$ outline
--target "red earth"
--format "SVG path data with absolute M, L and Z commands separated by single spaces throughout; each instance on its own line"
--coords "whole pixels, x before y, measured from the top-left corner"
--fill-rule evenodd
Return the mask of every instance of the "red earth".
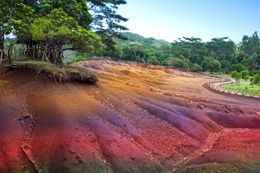
M 86 85 L 71 83 L 60 85 L 39 79 L 31 74 L 27 73 L 1 73 L 0 91 L 0 172 L 6 173 L 15 172 L 49 173 L 84 172 L 127 172 L 131 173 L 150 172 L 250 172 L 260 172 L 260 100 L 227 96 L 212 93 L 202 86 L 212 77 L 201 74 L 181 71 L 164 67 L 141 64 L 100 60 L 76 63 L 75 66 L 82 66 L 93 70 L 99 78 L 98 85 Z

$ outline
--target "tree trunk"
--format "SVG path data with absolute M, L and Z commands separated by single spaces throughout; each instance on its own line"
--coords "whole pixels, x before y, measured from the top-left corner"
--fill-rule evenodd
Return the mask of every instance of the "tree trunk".
M 8 61 L 9 65 L 12 65 L 12 57 L 11 59 L 13 47 L 15 44 L 16 43 L 11 43 L 10 47 L 9 45 L 8 54 Z
M 4 46 L 4 34 L 1 30 L 0 33 L 0 63 L 4 58 L 5 60 Z
M 28 58 L 33 59 L 35 59 L 34 54 L 34 46 L 32 40 L 30 40 L 28 45 L 27 46 L 27 54 Z
M 55 58 L 56 60 L 55 61 L 57 66 L 62 67 L 63 66 L 62 57 L 63 59 L 62 54 L 63 56 L 62 44 L 57 44 L 55 49 L 57 50 L 55 50 L 56 54 Z
M 48 53 L 49 49 L 48 51 L 49 44 L 47 43 L 42 43 L 43 50 L 42 55 L 42 60 L 45 61 L 46 61 L 48 57 Z
M 51 41 L 53 42 L 46 43 L 41 47 L 43 47 L 42 50 L 43 48 L 42 56 L 42 60 L 46 60 L 48 57 L 48 59 L 51 63 L 56 65 L 60 67 L 64 66 L 63 65 L 62 58 L 63 60 L 63 52 L 62 45 L 64 45 L 60 42 L 56 41 Z

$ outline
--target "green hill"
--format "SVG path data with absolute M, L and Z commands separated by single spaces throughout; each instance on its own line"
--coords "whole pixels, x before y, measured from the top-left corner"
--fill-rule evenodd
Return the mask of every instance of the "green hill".
M 146 38 L 140 35 L 133 33 L 129 32 L 125 32 L 125 33 L 121 34 L 128 39 L 126 40 L 117 40 L 118 47 L 127 46 L 133 44 L 135 44 L 141 46 L 148 46 L 159 49 L 162 48 L 170 48 L 172 44 L 164 40 L 160 39 L 150 38 Z

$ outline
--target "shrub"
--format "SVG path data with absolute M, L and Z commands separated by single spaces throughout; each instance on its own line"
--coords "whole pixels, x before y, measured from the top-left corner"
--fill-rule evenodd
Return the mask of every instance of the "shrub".
M 246 66 L 245 66 L 241 64 L 234 64 L 236 65 L 232 65 L 231 70 L 231 71 L 235 71 L 239 72 L 243 71 L 247 69 Z
M 64 62 L 66 64 L 72 64 L 76 62 L 85 61 L 89 59 L 89 58 L 83 55 L 79 55 L 69 58 L 65 59 Z
M 251 82 L 253 83 L 251 84 L 260 84 L 260 74 L 255 74 L 257 75 L 254 75 Z
M 163 60 L 162 65 L 168 66 L 172 65 L 172 64 L 174 57 L 167 57 L 167 58 Z
M 189 65 L 190 62 L 188 60 L 180 58 L 174 58 L 172 62 L 172 65 L 175 67 L 185 69 L 189 69 L 190 68 Z
M 235 79 L 236 81 L 240 81 L 238 80 L 241 79 L 241 73 L 240 73 L 236 71 L 232 71 L 231 73 L 231 77 Z
M 253 76 L 257 74 L 260 74 L 260 70 L 252 70 L 254 71 L 250 71 L 250 76 Z
M 216 72 L 220 70 L 221 68 L 221 63 L 217 60 L 213 59 L 215 58 L 209 57 L 205 57 L 202 63 L 202 64 L 204 71 L 210 71 L 212 74 L 212 72 Z
M 151 64 L 156 64 L 154 65 L 159 64 L 159 62 L 156 56 L 150 56 L 147 60 L 147 62 Z
M 195 63 L 196 64 L 190 63 L 190 67 L 192 71 L 196 72 L 203 71 L 203 68 L 197 64 Z
M 249 71 L 247 70 L 245 70 L 241 72 L 241 78 L 245 80 L 248 80 L 249 76 Z

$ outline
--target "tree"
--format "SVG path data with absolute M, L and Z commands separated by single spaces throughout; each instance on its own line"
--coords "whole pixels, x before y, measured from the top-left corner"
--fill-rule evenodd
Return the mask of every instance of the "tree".
M 115 40 L 118 39 L 126 39 L 126 38 L 122 36 L 121 32 L 127 30 L 127 28 L 126 27 L 121 25 L 120 23 L 125 22 L 128 20 L 122 16 L 118 14 L 117 14 L 116 10 L 117 10 L 119 5 L 127 4 L 125 0 L 89 0 L 89 10 L 92 14 L 93 20 L 93 22 L 91 26 L 94 31 L 100 36 L 105 46 L 105 54 L 113 57 L 116 50 L 116 44 Z
M 13 33 L 19 33 L 23 34 L 27 32 L 29 23 L 32 13 L 32 9 L 28 6 L 23 3 L 23 0 L 4 0 L 6 1 L 1 0 L 0 7 L 0 53 L 1 59 L 5 57 L 4 48 L 4 46 L 5 36 L 10 34 Z M 10 54 L 8 57 L 9 61 L 10 65 L 11 63 Z M 12 48 L 12 43 L 11 46 Z
M 208 55 L 208 51 L 206 45 L 203 43 L 201 38 L 196 38 L 192 37 L 192 38 L 183 37 L 182 39 L 179 39 L 179 41 L 174 41 L 176 42 L 172 43 L 172 53 L 175 57 L 179 57 L 182 56 L 189 60 L 190 62 L 199 64 L 200 66 L 202 61 L 203 61 L 202 58 Z
M 234 42 L 228 39 L 230 38 L 227 37 L 224 37 L 220 38 L 214 38 L 209 42 L 207 43 L 207 47 L 212 57 L 217 60 L 221 63 L 221 68 L 224 70 L 229 69 L 231 65 L 232 64 L 237 63 L 235 57 L 236 47 Z
M 92 18 L 88 10 L 87 0 L 24 0 L 24 3 L 34 9 L 35 13 L 34 12 L 35 17 L 43 17 L 50 13 L 52 10 L 57 9 L 61 9 L 71 17 L 78 22 L 79 25 L 86 29 L 90 29 L 89 25 L 92 21 Z
M 36 18 L 41 18 L 45 17 L 50 14 L 53 10 L 58 9 L 62 9 L 65 13 L 76 21 L 78 25 L 88 30 L 90 29 L 90 24 L 92 20 L 91 16 L 88 10 L 87 0 L 54 0 L 24 0 L 24 3 L 32 8 L 34 11 L 33 17 Z M 30 36 L 31 35 L 21 36 L 19 33 L 18 37 L 20 42 L 22 42 L 26 44 L 28 48 L 26 52 L 27 56 L 33 59 L 35 59 L 35 52 L 37 52 L 35 43 Z
M 203 62 L 203 67 L 205 71 L 210 71 L 211 73 L 219 71 L 221 68 L 221 63 L 217 60 L 213 59 L 215 58 L 209 57 L 205 57 L 204 61 Z
M 73 18 L 63 11 L 60 7 L 59 9 L 55 9 L 50 12 L 46 17 L 36 18 L 31 26 L 30 30 L 31 32 L 32 40 L 41 47 L 40 57 L 47 58 L 54 64 L 62 66 L 63 48 L 67 43 L 70 47 L 65 49 L 71 49 L 80 51 L 84 52 L 88 52 L 93 51 L 102 45 L 100 39 L 92 31 L 84 29 L 83 27 L 79 26 L 78 22 Z
M 1 46 L 4 41 L 4 36 L 11 33 L 17 39 L 16 43 L 26 45 L 28 46 L 25 52 L 28 58 L 35 59 L 42 59 L 44 60 L 49 59 L 49 61 L 57 65 L 62 66 L 63 50 L 70 49 L 78 51 L 91 53 L 103 46 L 99 37 L 95 33 L 90 30 L 90 24 L 92 20 L 91 16 L 88 10 L 87 0 L 65 0 L 61 1 L 45 0 L 9 0 L 1 2 L 0 6 L 3 10 L 1 11 L 0 26 L 1 42 Z M 11 64 L 11 55 L 13 43 L 9 49 L 9 61 Z M 4 49 L 2 45 L 0 49 Z
M 148 55 L 145 50 L 141 45 L 133 43 L 134 44 L 130 44 L 126 47 L 121 50 L 123 50 L 123 54 L 122 55 L 123 59 L 128 60 L 139 62 L 147 62 Z
M 251 70 L 253 70 L 260 69 L 260 40 L 256 31 L 252 36 L 253 37 L 245 36 L 243 37 L 241 45 L 239 48 L 239 51 L 242 53 L 244 53 L 249 62 L 249 66 Z

